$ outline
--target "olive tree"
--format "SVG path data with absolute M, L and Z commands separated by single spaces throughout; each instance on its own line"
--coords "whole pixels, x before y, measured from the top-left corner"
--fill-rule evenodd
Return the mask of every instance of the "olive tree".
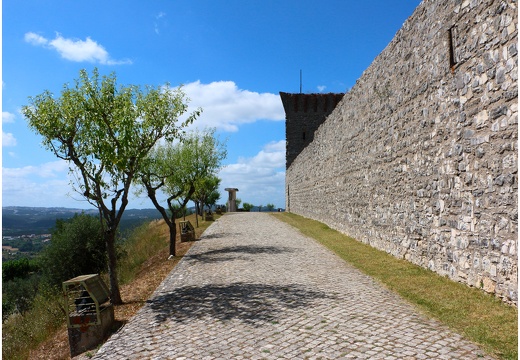
M 240 205 L 242 202 L 243 201 L 239 198 L 237 198 L 235 199 L 236 209 L 239 209 Z M 229 202 L 227 205 L 229 209 Z
M 218 200 L 220 199 L 221 195 L 217 188 L 215 190 L 211 192 L 208 196 L 206 200 L 206 207 L 207 205 L 210 210 L 211 208 L 211 207 L 215 206 Z M 221 180 L 220 178 L 219 180 Z
M 197 183 L 195 193 L 193 196 L 193 200 L 199 203 L 200 209 L 204 213 L 204 206 L 208 206 L 208 211 L 220 198 L 220 194 L 218 189 L 222 180 L 215 175 L 211 175 Z
M 204 206 L 206 205 L 210 206 L 215 204 L 215 203 L 220 197 L 218 190 L 221 181 L 222 180 L 215 175 L 211 174 L 211 175 L 200 179 L 196 182 L 195 187 L 195 191 L 192 197 L 193 202 L 195 202 L 197 210 L 199 215 L 203 216 L 204 210 Z
M 243 206 L 244 211 L 249 212 L 254 206 L 255 205 L 245 202 L 244 201 Z
M 30 128 L 43 137 L 43 145 L 59 158 L 68 162 L 75 179 L 72 183 L 73 188 L 99 210 L 107 249 L 111 299 L 114 304 L 122 304 L 116 270 L 116 258 L 115 243 L 118 226 L 127 204 L 131 186 L 137 171 L 153 146 L 162 138 L 171 141 L 182 133 L 184 127 L 190 124 L 199 115 L 200 110 L 193 112 L 183 122 L 178 119 L 187 111 L 187 100 L 181 88 L 167 91 L 168 87 L 155 87 L 147 86 L 143 89 L 135 85 L 117 86 L 115 74 L 101 77 L 95 68 L 90 78 L 86 70 L 81 70 L 79 77 L 71 87 L 67 83 L 61 92 L 61 97 L 55 98 L 49 90 L 29 99 L 29 105 L 21 108 Z
M 225 145 L 214 136 L 216 129 L 210 129 L 202 132 L 195 132 L 189 133 L 176 143 L 166 142 L 155 147 L 143 164 L 136 180 L 141 186 L 140 191 L 146 193 L 169 227 L 170 233 L 170 256 L 176 256 L 176 236 L 177 232 L 175 222 L 178 212 L 186 207 L 187 203 L 191 200 L 197 188 L 197 182 L 215 173 L 220 167 L 221 162 L 227 155 Z M 163 193 L 166 197 L 166 207 L 161 205 L 161 198 Z M 177 201 L 180 207 L 175 206 Z

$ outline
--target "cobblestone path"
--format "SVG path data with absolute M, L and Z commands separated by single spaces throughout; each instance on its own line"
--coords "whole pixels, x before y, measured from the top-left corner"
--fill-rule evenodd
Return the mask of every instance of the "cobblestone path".
M 235 213 L 225 215 L 209 227 L 202 237 L 158 288 L 145 306 L 95 354 L 95 359 L 376 359 L 476 359 L 489 358 L 477 347 L 435 321 L 428 319 L 398 297 L 349 265 L 328 250 L 272 216 L 262 213 Z

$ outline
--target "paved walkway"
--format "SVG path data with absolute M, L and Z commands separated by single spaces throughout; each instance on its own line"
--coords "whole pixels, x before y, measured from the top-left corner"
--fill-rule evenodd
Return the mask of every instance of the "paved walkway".
M 146 305 L 96 353 L 95 359 L 376 359 L 477 359 L 488 358 L 475 346 L 436 322 L 426 318 L 398 297 L 352 267 L 323 247 L 272 216 L 261 213 L 235 213 L 224 216 L 209 227 L 202 237 L 158 288 Z

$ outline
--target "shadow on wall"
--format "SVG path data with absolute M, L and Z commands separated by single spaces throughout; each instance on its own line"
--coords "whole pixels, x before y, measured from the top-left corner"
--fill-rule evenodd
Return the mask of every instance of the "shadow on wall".
M 203 318 L 211 318 L 222 321 L 238 320 L 254 326 L 260 326 L 268 322 L 278 321 L 291 309 L 311 307 L 316 300 L 321 300 L 332 297 L 322 292 L 309 290 L 299 285 L 274 285 L 239 283 L 227 285 L 207 285 L 199 287 L 184 287 L 176 289 L 169 293 L 158 296 L 148 302 L 155 313 L 155 319 L 159 322 L 163 322 L 169 319 L 181 323 Z

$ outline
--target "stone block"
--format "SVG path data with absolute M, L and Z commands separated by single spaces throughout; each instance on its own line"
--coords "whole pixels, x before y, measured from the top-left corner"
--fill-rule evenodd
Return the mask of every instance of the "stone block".
M 481 282 L 482 289 L 487 292 L 489 293 L 493 293 L 495 292 L 496 282 L 491 279 L 487 277 L 484 277 Z

